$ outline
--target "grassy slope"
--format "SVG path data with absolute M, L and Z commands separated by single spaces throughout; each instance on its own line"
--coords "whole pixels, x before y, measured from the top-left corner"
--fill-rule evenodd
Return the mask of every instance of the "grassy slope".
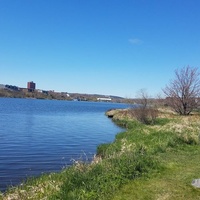
M 165 153 L 159 154 L 159 159 L 161 163 L 166 167 L 162 172 L 158 173 L 153 173 L 147 177 L 143 177 L 136 180 L 132 181 L 126 185 L 119 191 L 114 196 L 113 200 L 131 200 L 135 199 L 140 200 L 184 200 L 182 199 L 189 200 L 195 200 L 200 199 L 200 189 L 195 189 L 191 184 L 192 180 L 200 177 L 200 146 L 190 146 L 181 148 Z
M 199 142 L 200 122 L 200 116 L 194 116 L 182 117 L 169 113 L 163 112 L 157 121 L 156 125 L 152 126 L 143 125 L 135 121 L 123 120 L 118 121 L 128 128 L 126 132 L 118 134 L 114 143 L 101 145 L 98 148 L 98 152 L 101 156 L 96 159 L 94 164 L 88 165 L 79 162 L 69 169 L 56 174 L 45 175 L 35 179 L 31 180 L 27 183 L 9 191 L 0 198 L 4 200 L 11 199 L 65 199 L 73 200 L 82 199 L 100 199 L 126 200 L 133 199 L 155 199 L 159 200 L 168 199 L 200 199 L 200 189 L 196 189 L 191 186 L 192 179 L 196 178 L 200 178 L 200 147 Z M 127 116 L 124 114 L 123 119 Z
M 114 195 L 113 200 L 131 200 L 135 199 L 140 200 L 180 200 L 184 199 L 189 200 L 196 200 L 200 199 L 200 189 L 194 188 L 191 184 L 192 180 L 200 177 L 200 136 L 199 132 L 200 122 L 200 118 L 198 115 L 182 117 L 181 116 L 169 115 L 167 113 L 161 121 L 165 122 L 165 119 L 172 119 L 166 123 L 160 124 L 161 126 L 152 127 L 153 132 L 157 132 L 161 131 L 162 134 L 167 131 L 171 132 L 173 131 L 183 142 L 183 144 L 176 146 L 176 145 L 172 148 L 166 148 L 166 151 L 162 152 L 158 152 L 156 156 L 163 167 L 163 169 L 158 172 L 149 174 L 140 178 L 134 180 L 130 182 L 124 186 Z M 195 142 L 196 144 L 192 143 L 193 138 Z

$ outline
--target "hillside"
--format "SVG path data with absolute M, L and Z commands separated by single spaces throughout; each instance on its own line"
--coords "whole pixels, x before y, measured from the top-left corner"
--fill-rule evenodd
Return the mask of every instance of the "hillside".
M 114 102 L 121 103 L 125 102 L 125 99 L 121 97 L 115 96 L 110 96 L 99 94 L 89 94 L 75 93 L 59 92 L 51 91 L 39 90 L 29 91 L 25 88 L 20 88 L 16 86 L 8 87 L 10 88 L 5 88 L 5 86 L 1 84 L 0 87 L 0 97 L 15 98 L 29 98 L 42 99 L 46 99 L 53 100 L 51 99 L 64 100 L 69 100 L 88 101 L 98 101 L 98 98 L 111 98 L 111 102 Z

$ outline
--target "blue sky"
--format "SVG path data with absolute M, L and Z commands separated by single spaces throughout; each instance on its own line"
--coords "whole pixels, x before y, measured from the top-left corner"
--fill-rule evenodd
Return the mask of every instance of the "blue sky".
M 139 90 L 145 88 L 151 96 L 155 96 L 160 93 L 165 86 L 173 78 L 175 69 L 184 67 L 188 65 L 199 68 L 200 64 L 200 0 L 0 0 L 0 83 L 16 85 L 25 88 L 28 81 L 35 81 L 38 89 L 95 94 L 116 95 L 131 98 L 135 96 Z

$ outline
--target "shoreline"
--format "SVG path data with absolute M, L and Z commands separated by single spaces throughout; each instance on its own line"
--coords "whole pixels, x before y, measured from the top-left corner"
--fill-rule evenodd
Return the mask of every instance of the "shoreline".
M 147 181 L 152 181 L 152 185 L 156 176 L 159 181 L 161 181 L 159 177 L 163 175 L 165 181 L 169 177 L 176 182 L 175 178 L 179 180 L 178 185 L 187 184 L 184 188 L 168 185 L 162 189 L 162 184 L 155 184 L 161 189 L 156 191 L 154 190 L 147 190 L 147 194 L 153 199 L 154 195 L 162 195 L 162 191 L 170 188 L 169 195 L 173 195 L 176 190 L 181 198 L 183 194 L 187 196 L 187 200 L 194 199 L 194 197 L 200 197 L 200 191 L 196 190 L 190 191 L 191 187 L 192 178 L 198 178 L 198 174 L 194 173 L 198 171 L 198 164 L 191 164 L 186 161 L 190 158 L 191 163 L 198 163 L 198 158 L 200 151 L 200 144 L 198 132 L 200 128 L 198 124 L 200 118 L 199 114 L 185 117 L 174 115 L 170 112 L 160 113 L 161 118 L 156 121 L 156 125 L 143 125 L 135 120 L 131 121 L 123 119 L 128 129 L 124 132 L 118 133 L 112 143 L 100 144 L 97 148 L 97 153 L 96 162 L 88 164 L 79 162 L 65 170 L 60 172 L 41 176 L 27 183 L 4 194 L 3 200 L 7 200 L 11 197 L 17 197 L 14 199 L 26 199 L 34 192 L 36 196 L 32 199 L 42 198 L 59 199 L 71 199 L 73 194 L 82 199 L 100 199 L 104 196 L 105 199 L 111 199 L 119 195 L 120 197 L 126 195 L 121 188 L 132 187 L 130 194 L 133 199 L 136 191 L 141 192 L 140 196 L 145 197 L 143 191 Z M 176 174 L 180 172 L 189 178 L 186 179 Z M 182 169 L 177 171 L 174 165 L 177 165 Z M 134 182 L 141 182 L 138 187 Z M 120 115 L 124 116 L 124 111 L 122 110 Z M 174 158 L 177 163 L 172 164 Z M 190 170 L 188 174 L 187 170 L 188 166 Z M 171 170 L 169 174 L 165 172 Z M 114 113 L 113 118 L 117 117 Z M 150 177 L 146 180 L 144 177 Z M 190 176 L 192 172 L 194 176 Z M 99 190 L 99 186 L 103 187 Z M 195 155 L 193 152 L 197 152 Z
M 19 177 L 20 183 L 19 181 L 15 182 L 15 180 L 13 181 L 14 185 L 9 183 L 11 183 L 11 181 L 9 182 L 6 180 L 12 179 L 12 175 L 7 177 L 10 179 L 2 179 L 2 183 L 6 183 L 1 185 L 3 186 L 6 185 L 8 183 L 7 187 L 2 187 L 1 192 L 6 192 L 10 189 L 8 188 L 14 188 L 19 186 L 22 182 L 26 182 L 28 178 L 29 179 L 34 179 L 36 177 L 40 176 L 44 173 L 52 173 L 50 172 L 44 172 L 45 170 L 45 166 L 42 166 L 43 171 L 39 172 L 38 174 L 37 171 L 35 176 L 32 172 L 29 177 L 29 175 L 23 176 L 25 178 L 22 180 L 19 175 Z M 96 154 L 97 146 L 98 145 L 100 144 L 99 141 L 105 141 L 104 139 L 97 140 L 96 144 L 97 143 L 99 144 L 95 145 L 93 149 L 95 148 L 94 152 L 91 156 L 88 151 L 88 158 L 84 158 L 84 160 L 89 158 L 93 163 L 97 161 L 96 160 L 97 158 L 95 156 L 95 160 L 91 160 L 93 156 L 94 153 L 94 155 Z M 104 118 L 103 122 L 105 121 L 109 124 L 111 124 L 110 120 L 106 120 L 108 119 L 104 116 L 104 113 L 102 113 L 101 116 L 101 118 Z M 67 166 L 70 165 L 70 166 L 73 165 L 73 162 L 70 161 L 70 157 L 68 161 L 65 161 L 68 163 Z M 60 172 L 62 168 L 66 167 L 65 166 L 65 164 L 61 165 L 60 170 L 55 170 Z M 20 98 L 18 102 L 17 100 L 17 103 L 22 102 L 21 104 L 23 104 L 24 101 L 20 101 L 22 100 Z M 104 106 L 103 107 L 109 108 L 111 107 L 109 103 L 108 105 Z M 9 172 L 7 174 L 6 168 L 5 170 L 5 174 L 6 176 L 9 175 Z M 78 153 L 76 158 L 74 159 L 79 159 L 79 153 Z M 114 139 L 114 135 L 111 135 L 111 142 L 113 137 Z M 13 103 L 9 103 L 13 101 L 8 101 L 8 102 L 9 105 Z M 97 104 L 95 103 L 94 105 L 90 103 L 91 104 L 88 104 L 93 106 Z M 85 156 L 81 154 L 82 151 L 80 152 L 81 156 Z M 24 100 L 27 102 L 30 100 Z M 4 101 L 7 102 L 6 98 Z M 116 128 L 116 134 L 117 132 L 118 128 L 117 130 Z M 29 174 L 29 171 L 28 173 L 24 172 L 27 174 Z M 10 172 L 11 175 L 13 173 L 11 172 Z M 102 106 L 100 104 L 100 107 L 102 107 Z M 77 105 L 76 101 L 75 104 Z M 97 107 L 99 107 L 98 104 Z M 96 107 L 97 106 L 93 107 L 96 108 Z M 99 113 L 96 114 L 99 115 Z M 3 173 L 3 168 L 2 171 Z M 115 106 L 114 104 L 113 106 Z M 95 147 L 96 145 L 96 149 Z M 117 105 L 116 106 L 117 108 Z M 52 168 L 53 170 L 53 167 Z

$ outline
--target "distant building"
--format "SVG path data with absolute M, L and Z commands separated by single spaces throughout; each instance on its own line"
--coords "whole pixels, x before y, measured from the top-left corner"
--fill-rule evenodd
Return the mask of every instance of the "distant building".
M 31 92 L 35 90 L 36 86 L 36 84 L 32 81 L 27 83 L 27 88 L 29 92 Z
M 110 98 L 97 98 L 98 101 L 105 101 L 108 102 L 113 100 Z

